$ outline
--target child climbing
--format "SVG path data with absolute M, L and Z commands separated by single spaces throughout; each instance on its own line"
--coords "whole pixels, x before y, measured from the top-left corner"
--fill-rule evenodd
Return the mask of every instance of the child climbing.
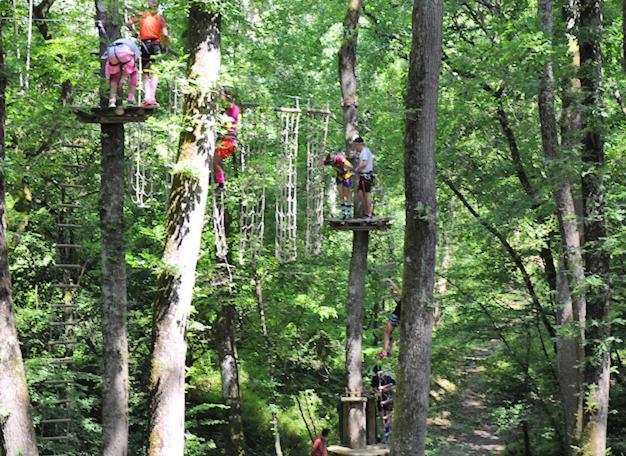
M 390 374 L 383 372 L 378 364 L 374 369 L 374 374 L 371 380 L 371 385 L 374 389 L 377 397 L 378 407 L 379 412 L 381 412 L 384 431 L 382 442 L 388 444 L 391 440 L 392 425 L 393 405 L 393 389 L 395 388 L 396 382 Z
M 128 24 L 129 28 L 135 33 L 134 26 L 137 23 L 139 27 L 139 39 L 141 40 L 142 56 L 143 85 L 145 97 L 143 105 L 155 107 L 159 106 L 156 100 L 156 94 L 158 82 L 158 78 L 151 68 L 152 63 L 158 60 L 158 56 L 162 53 L 167 51 L 168 32 L 167 25 L 163 16 L 159 13 L 157 0 L 148 0 L 147 5 L 147 10 L 138 16 L 131 19 Z
M 137 71 L 136 62 L 140 55 L 140 51 L 133 41 L 126 39 L 118 39 L 109 46 L 102 57 L 106 61 L 105 72 L 107 81 L 110 85 L 109 107 L 116 107 L 117 95 L 122 93 L 122 85 L 126 77 L 129 77 L 128 104 L 135 105 L 135 93 L 137 82 Z
M 399 326 L 401 313 L 401 290 L 392 280 L 388 279 L 391 294 L 396 303 L 396 305 L 392 313 L 390 314 L 384 330 L 383 341 L 383 350 L 377 354 L 377 359 L 385 359 L 391 356 L 393 345 L 393 333 L 395 328 Z
M 225 175 L 222 166 L 222 161 L 230 156 L 236 150 L 237 144 L 237 126 L 239 121 L 240 109 L 231 99 L 228 93 L 223 88 L 219 94 L 220 102 L 224 109 L 222 119 L 226 133 L 219 136 L 216 142 L 216 147 L 213 160 L 213 168 L 219 191 L 225 192 Z
M 311 456 L 328 456 L 328 453 L 326 440 L 329 434 L 329 429 L 323 429 L 321 435 L 317 436 L 312 445 L 312 451 Z
M 359 154 L 360 161 L 356 170 L 359 175 L 358 192 L 362 205 L 364 218 L 372 218 L 373 214 L 371 191 L 372 184 L 374 180 L 373 170 L 374 164 L 374 158 L 372 153 L 368 147 L 366 147 L 364 140 L 360 137 L 356 137 L 353 141 L 354 148 Z
M 351 176 L 352 178 L 352 165 L 340 152 L 335 154 L 328 154 L 323 163 L 326 166 L 332 166 L 336 174 L 336 182 L 339 192 L 341 203 L 341 216 L 344 220 L 352 217 Z

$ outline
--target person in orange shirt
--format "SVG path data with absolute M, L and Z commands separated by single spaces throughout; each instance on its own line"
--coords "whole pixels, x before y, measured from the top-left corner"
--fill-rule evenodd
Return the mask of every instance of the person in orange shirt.
M 147 7 L 149 8 L 138 16 L 131 19 L 128 25 L 134 32 L 134 25 L 138 23 L 139 33 L 139 39 L 141 40 L 144 98 L 143 106 L 159 106 L 156 100 L 156 94 L 158 82 L 158 77 L 150 71 L 151 64 L 157 60 L 160 54 L 167 51 L 168 32 L 167 25 L 165 20 L 158 10 L 157 0 L 148 0 Z

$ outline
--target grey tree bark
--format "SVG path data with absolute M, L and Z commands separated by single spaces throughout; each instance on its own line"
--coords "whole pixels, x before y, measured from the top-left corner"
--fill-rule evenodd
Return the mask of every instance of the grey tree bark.
M 582 158 L 585 169 L 582 180 L 582 191 L 584 208 L 585 270 L 587 278 L 594 279 L 594 284 L 588 287 L 586 295 L 587 309 L 587 322 L 585 336 L 585 351 L 586 359 L 584 372 L 585 388 L 585 398 L 581 447 L 584 455 L 600 456 L 606 454 L 606 441 L 609 395 L 610 345 L 608 341 L 610 334 L 609 305 L 609 254 L 603 245 L 608 233 L 605 204 L 605 165 L 602 117 L 600 112 L 603 105 L 602 74 L 602 56 L 601 49 L 603 22 L 602 14 L 603 0 L 581 0 L 579 17 L 580 75 L 582 94 L 583 147 Z
M 563 163 L 559 149 L 558 126 L 555 111 L 555 82 L 551 57 L 547 57 L 540 77 L 539 100 L 539 114 L 543 149 L 552 186 L 561 236 L 561 248 L 560 263 L 557 278 L 557 316 L 560 329 L 556 343 L 557 347 L 558 373 L 565 419 L 565 426 L 568 449 L 577 442 L 580 432 L 583 400 L 582 387 L 582 368 L 584 357 L 583 346 L 586 302 L 584 294 L 585 278 L 577 216 L 570 181 L 570 176 L 561 170 L 568 168 Z M 547 40 L 552 44 L 553 36 L 553 0 L 538 0 L 538 20 Z
M 183 122 L 185 126 L 181 133 L 176 169 L 172 183 L 166 221 L 166 240 L 162 260 L 163 269 L 157 279 L 158 293 L 154 308 L 153 347 L 152 351 L 150 384 L 151 398 L 149 456 L 182 456 L 184 452 L 185 384 L 186 327 L 191 305 L 208 191 L 208 182 L 211 159 L 210 155 L 215 145 L 215 133 L 209 120 L 218 112 L 214 94 L 218 80 L 221 58 L 221 20 L 218 14 L 208 11 L 204 2 L 195 1 L 190 4 L 188 26 L 188 40 L 189 58 L 187 76 L 193 90 L 186 95 Z
M 227 418 L 226 423 L 227 431 L 225 437 L 225 451 L 227 455 L 240 456 L 245 455 L 245 444 L 242 420 L 242 405 L 239 375 L 239 368 L 237 360 L 235 328 L 236 328 L 236 307 L 229 303 L 222 306 L 221 313 L 217 323 L 218 337 L 218 352 L 220 361 L 221 375 L 222 396 L 227 407 Z
M 31 407 L 23 361 L 17 333 L 12 295 L 12 287 L 9 266 L 9 258 L 7 232 L 7 213 L 5 197 L 6 186 L 4 167 L 0 165 L 0 341 L 0 410 L 0 453 L 9 456 L 38 456 L 35 433 L 31 413 Z M 4 22 L 0 21 L 0 163 L 4 163 L 5 156 L 6 94 L 7 81 L 4 63 L 4 54 L 2 32 Z M 2 7 L 0 12 L 4 12 Z
M 127 312 L 127 280 L 126 275 L 124 222 L 123 218 L 125 181 L 124 150 L 124 124 L 101 124 L 101 184 L 99 204 L 100 222 L 102 237 L 102 320 L 104 353 L 103 360 L 104 364 L 102 402 L 103 456 L 126 456 L 128 449 L 128 402 L 129 394 Z M 109 37 L 114 40 L 120 36 L 120 23 L 119 4 L 117 0 L 95 0 L 96 18 L 101 21 Z M 100 106 L 106 108 L 107 100 L 104 85 L 100 86 Z M 106 49 L 108 41 L 100 31 L 100 55 Z M 104 62 L 101 62 L 101 76 L 104 77 Z
M 347 325 L 346 356 L 347 384 L 348 393 L 354 400 L 347 402 L 349 408 L 347 441 L 351 448 L 362 448 L 366 446 L 366 419 L 364 403 L 360 400 L 363 395 L 362 364 L 362 345 L 365 286 L 365 281 L 369 243 L 369 232 L 354 232 L 347 303 L 348 321 Z M 346 14 L 343 26 L 343 37 L 339 55 L 339 78 L 342 95 L 342 103 L 344 123 L 344 137 L 346 145 L 347 156 L 351 157 L 351 141 L 358 133 L 357 125 L 358 105 L 356 71 L 357 58 L 356 51 L 358 40 L 358 25 L 362 4 L 361 0 L 348 0 Z
M 412 19 L 413 27 L 406 104 L 407 109 L 404 142 L 404 163 L 406 210 L 406 224 L 404 244 L 404 261 L 398 380 L 394 414 L 394 427 L 391 451 L 393 456 L 423 455 L 425 450 L 427 421 L 430 386 L 436 240 L 435 161 L 435 147 L 439 77 L 441 62 L 443 0 L 414 0 Z
M 343 33 L 342 42 L 339 53 L 339 77 L 342 96 L 342 102 L 344 125 L 344 137 L 348 152 L 351 147 L 351 142 L 354 137 L 358 135 L 357 123 L 358 107 L 356 72 L 357 59 L 356 54 L 356 49 L 358 41 L 358 24 L 360 16 L 362 4 L 362 0 L 347 0 L 347 10 L 343 25 Z
M 364 395 L 362 373 L 362 347 L 366 274 L 367 268 L 369 241 L 369 231 L 354 231 L 353 236 L 353 244 L 348 287 L 347 312 L 346 365 L 348 394 L 355 400 L 350 403 L 348 434 L 347 438 L 350 448 L 364 448 L 366 444 L 366 419 L 364 403 L 360 400 Z

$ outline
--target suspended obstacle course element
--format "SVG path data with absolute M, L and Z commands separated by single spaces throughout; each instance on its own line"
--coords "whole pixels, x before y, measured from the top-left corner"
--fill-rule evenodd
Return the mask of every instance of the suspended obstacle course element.
M 153 197 L 153 182 L 147 172 L 147 168 L 145 154 L 150 146 L 151 138 L 147 137 L 146 131 L 143 125 L 139 124 L 134 128 L 134 132 L 131 130 L 130 134 L 126 135 L 128 139 L 127 150 L 133 151 L 133 156 L 130 162 L 130 180 L 132 191 L 131 197 L 134 203 L 140 208 L 147 208 L 151 206 L 147 203 Z
M 387 230 L 391 228 L 392 217 L 373 217 L 371 218 L 337 219 L 330 219 L 329 224 L 330 228 L 335 230 L 352 231 L 366 231 Z
M 267 165 L 266 154 L 267 140 L 263 126 L 266 115 L 259 109 L 252 107 L 247 107 L 241 117 L 240 142 L 240 172 L 242 177 L 241 184 L 240 240 L 239 247 L 239 263 L 244 264 L 247 253 L 252 259 L 263 250 L 265 223 L 266 191 L 266 171 Z
M 301 113 L 301 109 L 297 108 L 277 108 L 276 112 L 280 120 L 281 130 L 280 138 L 282 149 L 282 153 L 278 155 L 276 164 L 277 176 L 276 213 L 275 257 L 281 262 L 291 262 L 297 260 L 297 173 L 298 143 Z
M 79 323 L 76 313 L 76 301 L 79 291 L 83 267 L 80 263 L 80 252 L 81 248 L 76 231 L 81 228 L 76 211 L 81 207 L 78 201 L 83 186 L 75 182 L 76 176 L 80 176 L 84 166 L 65 162 L 66 182 L 59 184 L 60 194 L 57 223 L 58 230 L 58 259 L 54 267 L 58 270 L 59 281 L 54 285 L 59 290 L 56 294 L 57 300 L 52 302 L 49 329 L 48 351 L 50 359 L 46 379 L 43 383 L 45 390 L 43 402 L 37 406 L 41 417 L 39 429 L 39 441 L 44 443 L 44 454 L 60 454 L 72 449 L 76 440 L 76 434 L 73 428 L 75 374 L 72 370 L 74 349 L 77 342 L 76 328 Z M 75 149 L 80 146 L 70 146 Z
M 81 122 L 87 123 L 114 124 L 138 122 L 145 122 L 150 115 L 154 114 L 157 108 L 155 107 L 129 106 L 124 107 L 110 108 L 94 108 L 87 110 L 80 108 L 75 108 L 74 111 Z
M 306 238 L 305 250 L 307 255 L 316 256 L 321 254 L 323 235 L 324 213 L 324 171 L 321 165 L 326 152 L 326 146 L 330 110 L 305 109 L 304 114 L 307 154 L 306 191 L 307 198 L 306 215 Z

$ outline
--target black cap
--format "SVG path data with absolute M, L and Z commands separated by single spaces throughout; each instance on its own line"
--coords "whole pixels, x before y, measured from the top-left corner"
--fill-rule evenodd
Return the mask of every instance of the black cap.
M 363 137 L 362 139 L 359 135 L 358 137 L 356 137 L 353 141 L 353 143 L 364 143 Z

